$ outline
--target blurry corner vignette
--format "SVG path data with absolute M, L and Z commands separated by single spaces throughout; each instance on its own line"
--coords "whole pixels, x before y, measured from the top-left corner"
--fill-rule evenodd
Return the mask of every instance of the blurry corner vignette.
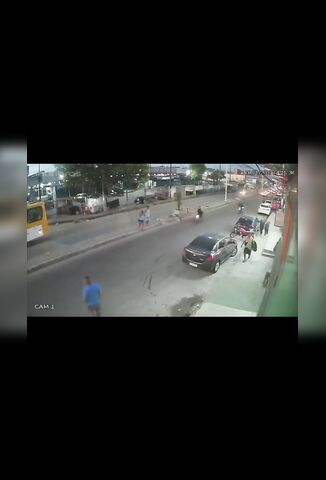
M 298 235 L 299 264 L 298 268 L 299 278 L 299 295 L 298 299 L 299 315 L 299 342 L 326 340 L 326 297 L 325 293 L 326 277 L 326 252 L 325 248 L 326 228 L 326 217 L 324 208 L 326 177 L 326 147 L 316 143 L 299 142 L 298 155 L 298 166 L 299 174 L 298 178 L 299 196 L 299 215 L 300 221 Z
M 26 275 L 27 266 L 26 251 L 26 203 L 27 181 L 27 143 L 19 141 L 0 144 L 0 251 L 1 277 L 0 300 L 1 309 L 0 322 L 0 342 L 27 341 L 27 327 L 26 312 L 27 298 Z

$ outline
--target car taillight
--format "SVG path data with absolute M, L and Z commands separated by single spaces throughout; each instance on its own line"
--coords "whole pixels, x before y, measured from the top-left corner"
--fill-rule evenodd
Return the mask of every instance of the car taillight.
M 207 258 L 207 261 L 213 261 L 214 259 L 215 258 L 211 255 L 210 254 Z

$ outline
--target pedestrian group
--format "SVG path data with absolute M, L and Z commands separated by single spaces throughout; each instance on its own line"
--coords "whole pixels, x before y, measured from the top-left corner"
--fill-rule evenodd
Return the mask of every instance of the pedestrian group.
M 142 210 L 139 212 L 138 219 L 139 228 L 142 230 L 143 229 L 145 224 L 148 226 L 150 222 L 150 220 L 151 214 L 150 209 L 148 205 L 146 208 L 146 210 Z

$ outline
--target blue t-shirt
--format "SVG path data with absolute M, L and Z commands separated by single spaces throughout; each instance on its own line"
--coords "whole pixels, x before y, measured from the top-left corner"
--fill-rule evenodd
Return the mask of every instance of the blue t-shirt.
M 96 284 L 92 283 L 92 284 L 84 286 L 83 293 L 84 301 L 89 305 L 99 305 L 100 301 L 100 298 L 101 290 L 98 284 Z

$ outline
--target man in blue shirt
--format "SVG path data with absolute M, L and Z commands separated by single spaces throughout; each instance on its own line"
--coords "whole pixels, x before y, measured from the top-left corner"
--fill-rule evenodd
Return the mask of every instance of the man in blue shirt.
M 100 316 L 100 303 L 101 289 L 98 284 L 92 283 L 89 276 L 85 276 L 84 281 L 83 295 L 83 299 L 87 305 L 88 309 L 93 316 Z

